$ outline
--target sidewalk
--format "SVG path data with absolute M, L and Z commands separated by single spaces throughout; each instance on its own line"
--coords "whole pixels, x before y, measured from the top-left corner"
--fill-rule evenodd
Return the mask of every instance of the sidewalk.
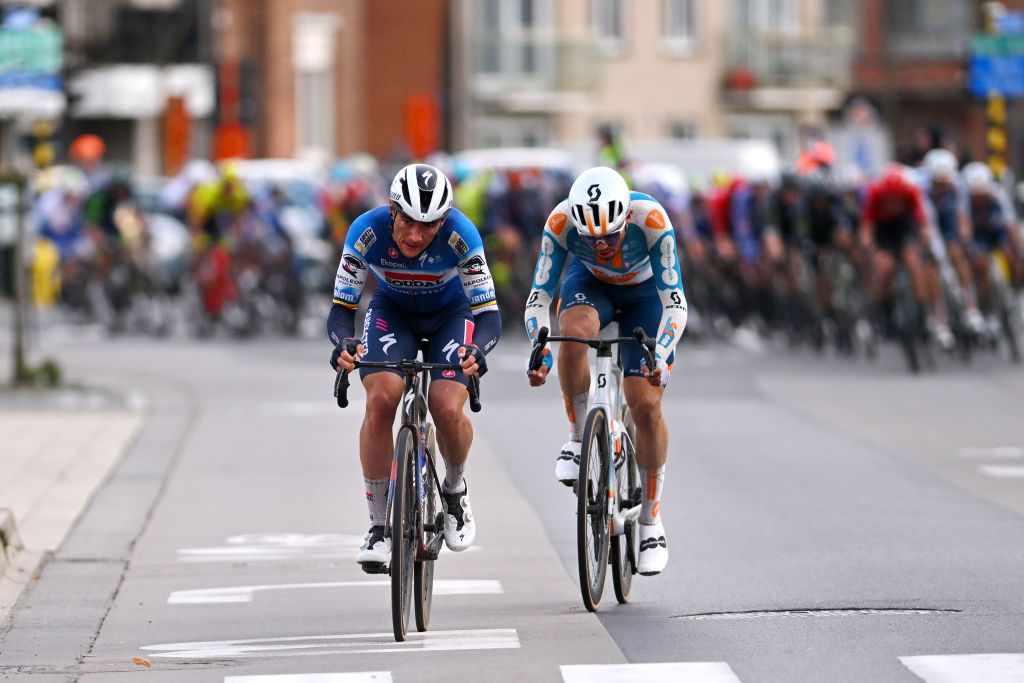
M 143 401 L 139 398 L 96 389 L 75 389 L 14 391 L 0 388 L 0 540 L 4 544 L 0 558 L 0 621 L 5 617 L 47 553 L 57 549 L 97 489 L 107 477 L 138 432 L 142 421 Z

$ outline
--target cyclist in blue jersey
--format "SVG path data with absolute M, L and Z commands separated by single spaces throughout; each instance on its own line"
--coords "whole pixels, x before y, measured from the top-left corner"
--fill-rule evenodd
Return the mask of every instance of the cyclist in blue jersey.
M 477 228 L 453 205 L 453 192 L 450 182 L 436 167 L 416 163 L 400 170 L 391 184 L 390 203 L 373 209 L 356 218 L 348 231 L 336 277 L 333 304 L 327 323 L 328 335 L 335 347 L 331 357 L 331 367 L 352 371 L 357 357 L 371 362 L 414 358 L 422 344 L 427 362 L 461 364 L 463 372 L 433 371 L 427 403 L 435 424 L 438 446 L 447 468 L 441 491 L 445 506 L 444 538 L 448 547 L 458 552 L 470 546 L 475 536 L 475 525 L 463 472 L 474 432 L 465 411 L 467 377 L 486 373 L 485 354 L 494 348 L 500 335 L 501 323 L 491 277 Z M 356 559 L 366 570 L 377 570 L 390 559 L 390 540 L 384 537 L 393 440 L 392 428 L 404 388 L 403 378 L 394 371 L 364 368 L 359 373 L 366 392 L 366 411 L 360 434 L 360 459 L 364 475 L 371 525 Z M 378 284 L 365 315 L 361 339 L 354 339 L 355 314 L 369 272 Z M 351 342 L 359 342 L 356 358 L 345 349 Z
M 636 454 L 643 484 L 638 571 L 646 575 L 657 574 L 666 566 L 668 555 L 660 504 L 668 446 L 668 432 L 661 408 L 664 389 L 669 380 L 675 349 L 688 319 L 675 234 L 666 210 L 650 196 L 630 191 L 624 179 L 613 169 L 598 166 L 582 173 L 572 185 L 568 198 L 559 204 L 548 217 L 525 314 L 526 331 L 532 340 L 540 327 L 550 327 L 549 307 L 569 254 L 574 256 L 561 287 L 558 319 L 561 335 L 594 338 L 605 325 L 617 320 L 627 335 L 638 325 L 656 340 L 656 368 L 647 368 L 636 345 L 620 346 L 624 374 L 623 391 L 637 427 Z M 556 478 L 570 486 L 577 478 L 590 381 L 587 346 L 575 343 L 564 343 L 559 359 L 559 380 L 572 433 L 556 460 Z M 543 367 L 528 375 L 532 386 L 542 385 L 554 361 L 548 348 Z

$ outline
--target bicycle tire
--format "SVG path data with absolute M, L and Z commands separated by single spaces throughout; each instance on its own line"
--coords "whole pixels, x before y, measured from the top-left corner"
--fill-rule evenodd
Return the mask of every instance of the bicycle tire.
M 603 410 L 598 409 L 589 412 L 585 425 L 581 451 L 579 475 L 577 479 L 577 551 L 581 593 L 584 605 L 591 612 L 596 611 L 601 601 L 607 571 L 610 546 L 610 521 L 608 513 L 608 469 L 610 462 L 608 427 L 607 418 Z
M 429 626 L 434 574 L 434 559 L 425 559 L 415 561 L 414 576 L 414 592 L 413 601 L 415 609 L 415 621 L 418 632 L 428 631 Z M 423 475 L 426 493 L 421 515 L 418 522 L 419 536 L 425 547 L 429 547 L 443 525 L 443 518 L 439 517 L 440 500 L 436 482 L 429 465 Z M 436 453 L 436 442 L 433 425 L 427 424 L 426 448 L 430 458 Z M 432 533 L 424 529 L 424 523 L 427 519 L 433 524 L 435 529 Z
M 612 569 L 613 586 L 617 601 L 621 604 L 628 604 L 633 575 L 636 571 L 636 554 L 639 543 L 639 527 L 636 521 L 627 521 L 622 534 L 611 537 L 610 558 Z M 617 474 L 617 483 L 619 487 L 619 499 L 620 509 L 626 509 L 640 503 L 640 494 L 639 473 L 635 455 L 635 426 L 628 408 L 623 411 L 622 421 L 629 437 L 622 446 L 625 452 L 625 461 Z
M 416 513 L 417 495 L 413 475 L 415 471 L 416 437 L 411 428 L 402 427 L 396 440 L 396 470 L 393 496 L 391 529 L 392 537 L 392 555 L 390 563 L 392 616 L 394 636 L 397 642 L 406 641 L 408 619 L 413 588 L 413 569 L 417 540 Z

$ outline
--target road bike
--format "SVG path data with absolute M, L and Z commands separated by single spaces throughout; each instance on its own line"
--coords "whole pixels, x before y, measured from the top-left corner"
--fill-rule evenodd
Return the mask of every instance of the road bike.
M 577 496 L 577 555 L 582 600 L 588 611 L 596 611 L 602 598 L 608 565 L 611 564 L 614 590 L 619 603 L 628 603 L 633 576 L 636 572 L 639 543 L 638 519 L 642 501 L 642 490 L 636 456 L 634 423 L 621 391 L 622 375 L 621 357 L 613 360 L 612 345 L 626 343 L 638 343 L 648 368 L 656 367 L 653 350 L 656 343 L 638 326 L 631 337 L 592 339 L 567 336 L 550 336 L 547 328 L 539 329 L 529 362 L 531 371 L 539 369 L 547 342 L 573 342 L 585 344 L 596 351 L 595 396 L 585 422 L 577 482 L 574 488 Z
M 375 567 L 376 573 L 389 573 L 391 578 L 391 598 L 393 630 L 396 641 L 403 642 L 407 639 L 410 611 L 414 612 L 417 630 L 422 632 L 429 628 L 435 562 L 443 545 L 444 516 L 445 512 L 438 473 L 435 465 L 436 443 L 433 426 L 428 417 L 427 399 L 431 370 L 461 372 L 461 365 L 430 363 L 413 359 L 381 362 L 356 361 L 356 367 L 397 370 L 405 380 L 402 423 L 396 438 L 387 501 L 385 536 L 393 541 L 390 564 Z M 334 391 L 339 408 L 347 407 L 349 380 L 347 371 L 338 371 Z M 474 413 L 481 409 L 478 377 L 469 377 L 468 389 L 471 409 Z M 356 351 L 354 343 L 348 350 L 354 356 Z

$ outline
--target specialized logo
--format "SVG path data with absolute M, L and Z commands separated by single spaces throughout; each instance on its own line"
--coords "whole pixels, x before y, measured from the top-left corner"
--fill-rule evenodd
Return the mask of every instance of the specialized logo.
M 386 282 L 391 285 L 401 287 L 426 288 L 437 285 L 443 276 L 424 273 L 385 271 L 384 276 Z
M 449 363 L 453 363 L 452 354 L 463 344 L 452 339 L 445 345 L 442 351 L 445 355 L 446 361 Z
M 593 184 L 588 188 L 587 193 L 591 203 L 595 203 L 599 201 L 602 193 L 599 184 Z
M 666 228 L 666 220 L 665 215 L 660 211 L 654 208 L 648 215 L 645 223 L 648 228 L 661 230 Z
M 351 276 L 356 277 L 359 275 L 359 271 L 365 270 L 365 264 L 360 260 L 348 254 L 344 254 L 342 257 L 342 267 Z
M 354 245 L 356 250 L 365 256 L 367 251 L 376 240 L 376 238 L 373 232 L 372 228 L 367 228 L 359 237 Z
M 453 232 L 449 238 L 448 243 L 459 258 L 461 258 L 469 252 L 469 246 L 458 233 Z
M 421 189 L 428 190 L 432 190 L 436 184 L 437 178 L 433 171 L 429 170 L 421 171 L 418 184 Z
M 397 341 L 394 333 L 390 333 L 380 337 L 380 341 L 382 342 L 382 351 L 387 355 L 389 350 L 391 346 L 395 345 Z
M 486 264 L 482 256 L 476 255 L 460 265 L 460 271 L 465 275 L 482 275 L 485 271 Z

